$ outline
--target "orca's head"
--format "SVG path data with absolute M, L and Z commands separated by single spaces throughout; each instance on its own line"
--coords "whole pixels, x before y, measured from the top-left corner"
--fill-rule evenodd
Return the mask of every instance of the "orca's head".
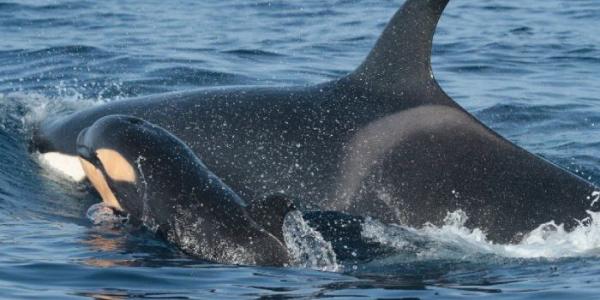
M 134 117 L 118 115 L 111 115 L 99 119 L 89 127 L 82 130 L 77 139 L 77 152 L 82 166 L 87 177 L 107 205 L 119 211 L 126 211 L 135 215 L 143 210 L 143 200 L 147 195 L 149 187 L 160 189 L 168 193 L 170 184 L 174 180 L 168 177 L 167 165 L 173 160 L 172 156 L 181 156 L 181 152 L 177 155 L 173 155 L 174 151 L 187 150 L 186 146 L 165 130 L 148 122 Z M 165 173 L 166 177 L 161 176 Z

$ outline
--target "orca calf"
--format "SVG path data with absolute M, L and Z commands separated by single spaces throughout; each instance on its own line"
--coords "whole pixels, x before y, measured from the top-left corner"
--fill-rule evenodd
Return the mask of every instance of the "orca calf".
M 261 265 L 288 265 L 291 261 L 283 239 L 282 227 L 286 214 L 294 209 L 293 203 L 285 198 L 277 196 L 269 197 L 253 212 L 243 200 L 215 175 L 209 171 L 199 158 L 180 140 L 163 129 L 140 119 L 126 116 L 113 115 L 101 118 L 90 127 L 81 131 L 77 140 L 77 150 L 86 174 L 105 202 L 115 209 L 126 212 L 135 223 L 141 223 L 187 253 L 213 262 Z M 262 208 L 269 208 L 268 214 L 260 212 Z M 267 226 L 262 227 L 260 221 Z
M 462 210 L 470 217 L 466 225 L 486 231 L 490 240 L 497 242 L 513 242 L 542 223 L 553 220 L 569 228 L 585 217 L 591 202 L 589 198 L 597 188 L 592 184 L 502 138 L 463 109 L 442 90 L 433 76 L 430 57 L 435 28 L 449 0 L 407 0 L 391 20 L 365 61 L 352 73 L 339 79 L 312 86 L 282 87 L 247 87 L 213 88 L 157 95 L 113 102 L 65 115 L 55 116 L 42 122 L 34 133 L 33 146 L 40 152 L 77 157 L 77 138 L 80 132 L 104 116 L 119 114 L 134 116 L 160 126 L 183 141 L 207 166 L 244 199 L 262 199 L 263 195 L 280 192 L 298 197 L 301 208 L 332 210 L 359 216 L 370 216 L 385 222 L 416 226 L 426 223 L 441 224 L 449 211 Z M 122 170 L 116 175 L 128 178 L 128 170 Z M 169 173 L 169 165 L 162 165 L 164 173 Z

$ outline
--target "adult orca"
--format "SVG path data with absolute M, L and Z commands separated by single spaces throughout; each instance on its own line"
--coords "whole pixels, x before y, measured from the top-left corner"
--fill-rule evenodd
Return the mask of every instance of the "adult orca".
M 327 209 L 363 216 L 371 216 L 383 221 L 418 226 L 428 222 L 440 225 L 449 211 L 462 210 L 470 217 L 466 226 L 484 229 L 490 240 L 497 242 L 515 241 L 541 223 L 553 220 L 570 227 L 586 216 L 591 203 L 590 196 L 597 188 L 592 184 L 508 141 L 484 125 L 453 101 L 440 87 L 433 76 L 430 57 L 435 28 L 449 0 L 407 0 L 391 20 L 364 62 L 352 73 L 339 79 L 312 86 L 210 88 L 150 96 L 112 102 L 66 115 L 56 116 L 43 121 L 34 133 L 33 143 L 40 152 L 76 155 L 77 134 L 97 120 L 110 114 L 126 114 L 146 120 L 164 128 L 185 142 L 204 162 L 207 166 L 244 199 L 260 199 L 261 195 L 280 192 L 296 196 L 303 207 Z

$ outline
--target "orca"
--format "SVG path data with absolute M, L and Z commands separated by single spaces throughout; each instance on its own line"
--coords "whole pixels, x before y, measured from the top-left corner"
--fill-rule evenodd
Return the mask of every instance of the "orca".
M 209 261 L 232 264 L 286 266 L 292 262 L 283 238 L 282 228 L 285 216 L 295 208 L 291 200 L 275 195 L 264 200 L 264 204 L 254 210 L 204 165 L 200 159 L 180 140 L 163 129 L 143 120 L 127 116 L 111 115 L 99 119 L 92 126 L 81 131 L 77 140 L 77 150 L 86 174 L 107 205 L 121 213 L 126 213 L 133 224 L 140 223 L 168 241 L 173 243 L 186 253 Z M 269 208 L 268 213 L 261 212 L 261 208 Z M 259 223 L 267 224 L 266 228 Z
M 385 222 L 416 226 L 426 223 L 442 224 L 448 212 L 463 210 L 469 217 L 466 226 L 483 229 L 491 241 L 502 243 L 516 241 L 540 224 L 553 220 L 570 228 L 586 217 L 591 203 L 590 197 L 598 188 L 591 183 L 501 137 L 470 114 L 444 92 L 433 75 L 431 64 L 432 41 L 437 24 L 449 0 L 407 0 L 393 17 L 362 64 L 349 74 L 338 79 L 311 86 L 253 86 L 208 88 L 148 96 L 112 102 L 64 115 L 53 116 L 41 122 L 33 134 L 33 148 L 40 152 L 76 157 L 78 134 L 104 116 L 119 114 L 134 116 L 160 126 L 187 144 L 206 166 L 243 199 L 255 199 L 276 192 L 295 196 L 300 209 L 322 209 L 375 218 Z

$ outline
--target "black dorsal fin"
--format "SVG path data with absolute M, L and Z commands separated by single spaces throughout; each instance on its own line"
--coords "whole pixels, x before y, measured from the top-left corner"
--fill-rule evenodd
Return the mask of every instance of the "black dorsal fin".
M 359 81 L 371 88 L 381 91 L 400 92 L 429 82 L 436 86 L 431 67 L 431 60 L 432 42 L 437 24 L 449 0 L 407 0 L 390 21 L 366 59 L 348 78 L 354 81 Z
M 250 210 L 250 214 L 253 220 L 259 225 L 281 241 L 282 243 L 284 242 L 283 233 L 283 225 L 286 215 L 290 212 L 297 209 L 292 199 L 283 194 L 278 193 L 265 197 L 251 205 Z

